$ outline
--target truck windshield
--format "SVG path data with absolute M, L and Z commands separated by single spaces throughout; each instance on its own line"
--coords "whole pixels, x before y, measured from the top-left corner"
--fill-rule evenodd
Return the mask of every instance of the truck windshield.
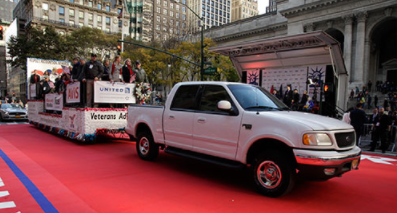
M 280 110 L 290 110 L 287 106 L 263 88 L 257 86 L 246 84 L 248 85 L 244 85 L 238 84 L 240 85 L 229 85 L 228 87 L 231 91 L 239 103 L 245 110 L 254 111 L 259 111 Z

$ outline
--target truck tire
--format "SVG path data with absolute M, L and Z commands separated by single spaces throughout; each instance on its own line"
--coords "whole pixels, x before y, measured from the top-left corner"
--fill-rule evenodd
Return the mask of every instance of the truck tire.
M 270 152 L 264 152 L 256 156 L 253 162 L 252 167 L 252 173 L 255 185 L 257 190 L 262 194 L 266 196 L 273 197 L 278 197 L 283 195 L 289 192 L 294 186 L 296 178 L 295 170 L 292 162 L 288 159 L 284 153 L 276 151 Z
M 154 140 L 152 134 L 150 133 L 151 132 L 146 130 L 144 131 L 139 133 L 136 142 L 136 146 L 137 152 L 140 158 L 144 160 L 151 161 L 158 157 L 159 151 L 159 147 L 158 145 L 154 143 Z

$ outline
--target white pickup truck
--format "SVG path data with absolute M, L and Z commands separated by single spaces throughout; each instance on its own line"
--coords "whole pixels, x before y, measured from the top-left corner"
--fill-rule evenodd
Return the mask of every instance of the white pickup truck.
M 133 105 L 129 106 L 126 131 L 136 143 L 137 153 L 143 160 L 153 160 L 158 156 L 159 148 L 165 149 L 165 152 L 227 166 L 250 166 L 252 170 L 252 177 L 259 192 L 267 196 L 275 197 L 283 195 L 292 189 L 298 175 L 306 178 L 326 180 L 357 168 L 360 162 L 361 149 L 355 145 L 355 133 L 353 127 L 345 123 L 335 119 L 312 114 L 292 111 L 267 91 L 262 88 L 253 85 L 225 82 L 186 82 L 175 85 L 168 97 L 165 107 Z

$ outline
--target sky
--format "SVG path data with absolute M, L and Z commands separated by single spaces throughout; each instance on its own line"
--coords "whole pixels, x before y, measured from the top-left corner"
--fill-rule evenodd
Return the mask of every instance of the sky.
M 269 0 L 258 0 L 258 4 L 259 14 L 262 14 L 266 12 L 266 7 L 268 6 L 269 2 Z

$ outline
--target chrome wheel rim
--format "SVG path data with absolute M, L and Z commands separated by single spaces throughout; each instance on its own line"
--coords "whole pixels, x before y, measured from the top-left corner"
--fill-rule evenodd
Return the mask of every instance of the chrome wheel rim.
M 280 184 L 282 177 L 281 171 L 277 164 L 276 164 L 272 161 L 264 161 L 258 166 L 257 171 L 257 177 L 259 181 L 262 186 L 268 189 L 273 189 L 280 185 Z
M 146 137 L 142 137 L 139 142 L 139 149 L 141 154 L 143 155 L 147 155 L 149 151 L 149 142 L 147 138 Z

